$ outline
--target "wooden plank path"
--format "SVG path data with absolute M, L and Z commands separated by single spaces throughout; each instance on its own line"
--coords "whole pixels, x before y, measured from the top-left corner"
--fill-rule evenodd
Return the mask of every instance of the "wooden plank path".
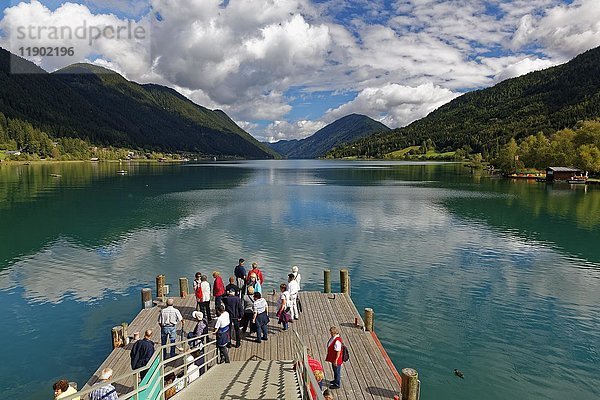
M 334 391 L 336 398 L 364 400 L 379 399 L 393 399 L 395 395 L 400 395 L 400 385 L 397 373 L 386 357 L 385 352 L 372 333 L 363 331 L 363 321 L 349 295 L 340 293 L 328 294 L 317 292 L 301 292 L 300 296 L 304 309 L 299 320 L 292 322 L 288 331 L 283 331 L 275 316 L 277 294 L 267 291 L 265 297 L 269 302 L 270 323 L 268 329 L 268 341 L 256 343 L 256 334 L 244 336 L 240 348 L 232 347 L 229 351 L 231 361 L 264 360 L 292 360 L 294 356 L 294 330 L 298 333 L 303 342 L 312 352 L 312 356 L 324 365 L 326 381 L 333 380 L 333 375 L 330 365 L 324 361 L 326 356 L 326 344 L 329 338 L 329 328 L 334 325 L 339 328 L 341 337 L 350 351 L 350 361 L 343 364 L 341 377 L 342 387 Z M 97 382 L 100 371 L 107 366 L 113 368 L 116 377 L 131 370 L 129 355 L 132 343 L 125 347 L 113 350 L 91 379 L 87 382 L 86 387 Z M 129 335 L 139 330 L 141 336 L 146 329 L 152 328 L 154 332 L 153 341 L 160 344 L 160 330 L 157 321 L 161 306 L 141 311 L 128 327 Z M 192 294 L 184 298 L 175 298 L 175 307 L 180 310 L 185 320 L 185 332 L 192 330 L 195 325 L 190 313 L 195 310 L 195 299 Z M 119 394 L 132 390 L 133 382 L 120 382 L 116 387 Z M 355 326 L 355 317 L 359 326 Z
M 100 373 L 104 368 L 109 367 L 113 369 L 115 377 L 131 372 L 130 361 L 130 353 L 133 343 L 131 343 L 124 347 L 114 349 L 84 386 L 84 389 L 98 382 Z M 152 341 L 159 347 L 161 341 L 160 328 L 158 324 L 158 318 L 160 311 L 163 307 L 162 302 L 158 306 L 147 309 L 141 310 L 128 327 L 128 334 L 131 336 L 135 332 L 140 332 L 140 338 L 144 337 L 144 332 L 148 329 L 153 329 L 153 334 Z M 185 298 L 173 297 L 174 301 L 174 305 L 182 314 L 185 321 L 184 328 L 186 332 L 192 330 L 196 323 L 192 318 L 191 314 L 196 308 L 196 298 L 192 295 Z M 126 393 L 133 390 L 133 378 L 123 381 L 119 381 L 115 386 L 118 393 Z M 180 340 L 180 331 L 178 326 L 178 333 L 177 340 Z M 110 332 L 107 332 L 107 337 L 110 337 Z

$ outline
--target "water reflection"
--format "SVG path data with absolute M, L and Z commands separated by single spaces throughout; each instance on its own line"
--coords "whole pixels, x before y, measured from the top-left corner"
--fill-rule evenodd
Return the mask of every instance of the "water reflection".
M 154 164 L 128 164 L 128 176 L 117 176 L 116 170 L 124 167 L 117 163 L 67 163 L 50 165 L 34 164 L 27 166 L 3 166 L 0 170 L 0 180 L 5 179 L 8 185 L 0 185 L 3 190 L 3 199 L 0 203 L 0 218 L 3 222 L 0 228 L 0 270 L 4 269 L 13 259 L 35 253 L 48 244 L 63 237 L 84 247 L 92 248 L 118 240 L 120 236 L 143 227 L 159 227 L 171 224 L 186 214 L 185 204 L 165 200 L 161 195 L 205 188 L 231 188 L 242 184 L 251 175 L 250 171 L 219 168 L 187 169 L 183 166 L 162 166 Z M 50 178 L 50 171 L 61 174 L 60 178 Z
M 320 290 L 323 268 L 350 268 L 353 285 L 353 298 L 359 308 L 375 307 L 378 333 L 398 367 L 415 366 L 422 375 L 424 396 L 430 398 L 495 399 L 527 397 L 559 399 L 566 390 L 579 399 L 598 398 L 600 383 L 597 376 L 600 311 L 600 254 L 590 243 L 598 237 L 598 223 L 581 224 L 583 214 L 595 216 L 598 191 L 575 191 L 474 178 L 455 165 L 407 165 L 403 164 L 278 161 L 180 166 L 141 166 L 124 180 L 109 171 L 84 174 L 64 184 L 45 179 L 45 173 L 27 175 L 39 189 L 34 190 L 21 183 L 11 186 L 22 194 L 6 194 L 7 205 L 0 207 L 0 216 L 11 223 L 0 228 L 2 242 L 10 245 L 1 249 L 4 270 L 0 274 L 0 298 L 16 317 L 0 320 L 0 329 L 11 332 L 10 341 L 20 346 L 36 337 L 35 354 L 40 354 L 47 345 L 89 355 L 85 361 L 71 357 L 45 359 L 36 363 L 42 371 L 33 383 L 0 365 L 0 375 L 12 378 L 12 386 L 0 388 L 9 397 L 41 398 L 42 386 L 63 375 L 83 382 L 109 349 L 109 327 L 130 317 L 139 304 L 139 288 L 151 282 L 156 274 L 164 272 L 172 285 L 180 275 L 191 277 L 195 271 L 230 273 L 240 255 L 261 265 L 268 285 L 277 286 L 294 263 L 301 266 L 306 289 Z M 30 369 L 32 356 L 20 357 L 16 347 L 7 351 L 17 370 Z M 450 372 L 458 366 L 468 377 L 460 383 Z M 60 332 L 46 330 L 56 320 L 62 325 Z

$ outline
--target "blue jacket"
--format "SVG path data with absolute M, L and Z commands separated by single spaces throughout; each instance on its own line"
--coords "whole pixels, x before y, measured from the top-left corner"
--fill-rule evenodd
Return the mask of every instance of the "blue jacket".
M 222 298 L 226 310 L 229 314 L 231 319 L 242 319 L 244 312 L 244 308 L 241 299 L 237 296 L 227 296 Z
M 134 344 L 130 354 L 131 360 L 131 366 L 133 370 L 146 366 L 149 361 L 153 355 L 154 351 L 154 343 L 146 338 L 142 338 L 144 339 L 139 340 Z
M 238 264 L 234 269 L 234 274 L 236 278 L 244 279 L 244 278 L 246 275 L 246 271 L 244 266 Z

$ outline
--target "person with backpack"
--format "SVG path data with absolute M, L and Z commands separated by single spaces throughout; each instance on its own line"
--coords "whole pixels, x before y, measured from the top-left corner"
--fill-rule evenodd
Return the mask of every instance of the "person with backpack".
M 205 363 L 204 352 L 204 345 L 206 342 L 206 335 L 209 333 L 208 322 L 201 311 L 193 311 L 192 314 L 192 318 L 198 321 L 193 331 L 188 333 L 187 338 L 190 339 L 197 337 L 200 339 L 188 342 L 190 347 L 196 349 L 193 355 L 195 358 L 199 358 L 194 362 L 199 369 L 199 375 L 201 375 L 205 372 L 205 368 L 204 363 Z
M 197 303 L 196 306 L 196 311 L 198 311 L 202 310 L 202 304 L 203 300 L 201 284 L 201 279 L 202 275 L 199 271 L 195 274 L 195 278 L 193 282 L 193 287 Z
M 240 327 L 244 335 L 250 326 L 250 333 L 253 333 L 254 330 L 251 323 L 253 316 L 253 312 L 254 301 L 253 297 L 254 293 L 254 289 L 252 287 L 248 287 L 246 295 L 245 293 L 242 298 L 244 310 L 244 313 L 242 318 Z
M 188 332 L 187 338 L 190 339 L 197 337 L 202 339 L 188 342 L 191 348 L 200 347 L 204 344 L 205 340 L 204 335 L 208 334 L 208 321 L 204 317 L 203 313 L 199 311 L 192 311 L 192 318 L 198 321 L 192 332 Z
M 331 336 L 327 344 L 327 351 L 326 362 L 330 362 L 332 367 L 334 378 L 330 383 L 329 388 L 332 389 L 337 389 L 341 387 L 341 368 L 343 361 L 342 352 L 343 354 L 343 345 L 341 337 L 340 337 L 338 328 L 333 325 L 330 329 L 330 334 Z
M 255 262 L 254 261 L 251 265 L 252 268 L 251 269 L 249 272 L 249 274 L 253 273 L 256 275 L 257 279 L 257 280 L 262 287 L 264 283 L 264 279 L 262 271 L 258 268 L 258 264 Z

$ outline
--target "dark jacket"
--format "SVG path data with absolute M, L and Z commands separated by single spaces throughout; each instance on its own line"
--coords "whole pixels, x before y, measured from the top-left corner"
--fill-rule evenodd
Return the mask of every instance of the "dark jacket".
M 222 299 L 225 306 L 226 311 L 228 312 L 231 319 L 241 319 L 243 315 L 244 311 L 243 306 L 241 300 L 238 296 L 227 296 Z
M 234 274 L 236 278 L 245 279 L 246 275 L 246 270 L 244 266 L 238 264 L 234 269 Z
M 137 341 L 133 346 L 130 354 L 131 360 L 131 366 L 133 370 L 146 366 L 149 361 L 153 355 L 154 351 L 154 343 L 150 340 L 146 338 Z
M 235 284 L 234 283 L 230 283 L 226 286 L 225 291 L 226 294 L 233 290 L 234 291 L 236 296 L 239 296 L 240 292 L 240 291 L 239 287 Z

